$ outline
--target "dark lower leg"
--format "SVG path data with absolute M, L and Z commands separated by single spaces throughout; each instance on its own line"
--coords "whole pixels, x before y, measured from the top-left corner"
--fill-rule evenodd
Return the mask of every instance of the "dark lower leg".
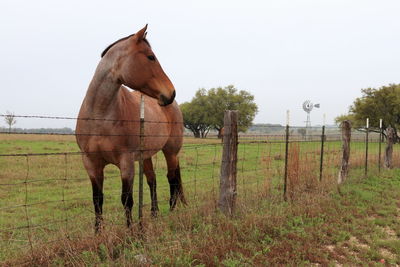
M 178 185 L 173 181 L 169 181 L 170 187 L 170 199 L 169 203 L 170 205 L 170 210 L 173 210 L 175 208 L 178 195 L 178 191 L 177 187 Z
M 123 180 L 122 183 L 122 190 L 121 201 L 124 207 L 127 221 L 127 226 L 130 227 L 132 222 L 132 210 L 133 204 L 132 187 L 132 183 L 128 182 L 130 181 Z
M 186 201 L 184 197 L 182 185 L 182 181 L 181 181 L 179 165 L 178 166 L 175 170 L 170 170 L 167 175 L 170 186 L 170 210 L 172 210 L 175 208 L 178 197 L 182 202 L 182 203 L 186 204 Z
M 179 163 L 176 153 L 171 153 L 166 150 L 165 151 L 163 150 L 167 163 L 168 168 L 168 172 L 167 175 L 170 186 L 170 210 L 173 210 L 175 208 L 178 198 L 180 199 L 183 204 L 187 204 L 184 196 L 181 177 Z
M 153 217 L 157 216 L 158 210 L 159 212 L 158 205 L 157 195 L 156 188 L 156 181 L 154 178 L 152 181 L 148 181 L 148 185 L 150 190 L 151 202 L 151 213 Z
M 98 232 L 99 232 L 101 226 L 102 220 L 102 215 L 103 195 L 102 190 L 96 183 L 92 183 L 93 198 L 93 202 L 95 211 L 95 231 Z
M 151 202 L 151 213 L 153 217 L 156 217 L 159 209 L 158 208 L 157 194 L 156 187 L 157 187 L 156 182 L 156 177 L 153 166 L 151 158 L 144 160 L 144 173 L 146 176 L 148 185 L 150 190 Z

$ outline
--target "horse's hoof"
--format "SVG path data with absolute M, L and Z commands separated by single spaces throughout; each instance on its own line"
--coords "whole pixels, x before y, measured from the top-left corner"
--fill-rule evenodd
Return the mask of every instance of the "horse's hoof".
M 151 215 L 153 218 L 157 218 L 158 216 L 158 210 L 151 210 Z
M 96 218 L 95 223 L 95 227 L 94 225 L 95 230 L 95 234 L 97 234 L 101 233 L 103 226 L 103 219 L 101 218 Z
M 94 231 L 95 229 L 95 234 L 100 234 L 102 231 L 102 225 L 97 225 L 96 223 L 95 227 Z

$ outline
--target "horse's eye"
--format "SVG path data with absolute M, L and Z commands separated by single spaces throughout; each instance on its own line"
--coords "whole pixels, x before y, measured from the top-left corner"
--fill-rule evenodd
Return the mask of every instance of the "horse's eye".
M 150 55 L 146 57 L 148 58 L 148 59 L 152 61 L 155 61 L 155 56 L 154 55 Z

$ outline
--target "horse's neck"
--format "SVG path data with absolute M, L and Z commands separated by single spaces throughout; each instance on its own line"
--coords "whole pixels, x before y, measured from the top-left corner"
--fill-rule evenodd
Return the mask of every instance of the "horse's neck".
M 113 115 L 117 108 L 116 106 L 118 102 L 117 99 L 118 93 L 121 85 L 113 75 L 110 68 L 108 68 L 107 64 L 101 62 L 96 70 L 95 74 L 89 86 L 85 99 L 86 112 L 88 112 L 91 117 L 100 118 L 109 117 Z

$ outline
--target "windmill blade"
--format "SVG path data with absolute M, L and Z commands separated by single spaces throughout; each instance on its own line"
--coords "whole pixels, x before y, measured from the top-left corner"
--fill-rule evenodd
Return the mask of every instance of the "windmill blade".
M 307 112 L 308 113 L 312 110 L 314 105 L 313 104 L 310 100 L 306 100 L 303 104 L 303 110 Z
M 320 104 L 318 103 L 319 104 L 315 104 L 314 107 L 316 108 L 320 108 Z

